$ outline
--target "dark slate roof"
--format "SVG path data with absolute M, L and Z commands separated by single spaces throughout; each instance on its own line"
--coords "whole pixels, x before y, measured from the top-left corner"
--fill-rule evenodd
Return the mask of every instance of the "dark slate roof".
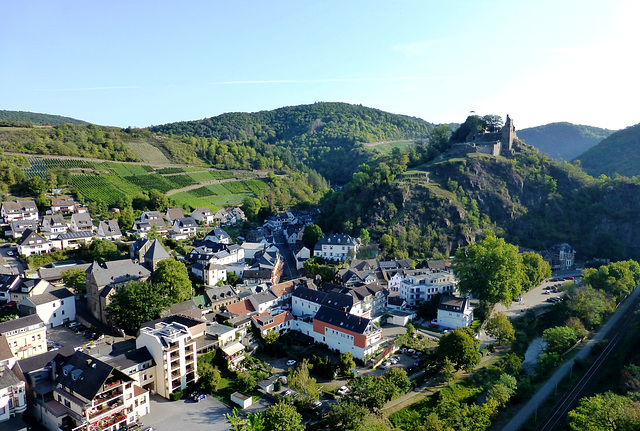
M 0 291 L 6 291 L 10 290 L 13 286 L 18 285 L 20 282 L 20 275 L 0 275 Z
M 91 265 L 92 264 L 84 263 L 74 265 L 54 267 L 53 268 L 41 267 L 38 271 L 40 278 L 52 282 L 50 281 L 60 280 L 62 277 L 62 273 L 71 269 L 77 269 L 86 272 Z
M 44 353 L 29 357 L 18 361 L 18 364 L 24 375 L 25 374 L 37 370 L 39 370 L 43 368 L 53 360 L 56 356 L 61 354 L 67 356 L 73 354 L 74 350 L 72 346 L 64 346 L 62 349 L 51 351 L 44 352 Z
M 153 358 L 146 347 L 142 347 L 119 355 L 110 356 L 104 361 L 118 369 L 124 369 L 143 363 L 150 361 L 155 365 Z
M 236 293 L 232 286 L 213 286 L 215 287 L 206 288 L 205 293 L 209 299 L 213 302 L 225 299 L 232 297 L 237 297 Z
M 18 245 L 24 246 L 28 246 L 30 241 L 35 241 L 41 243 L 47 243 L 48 241 L 43 237 L 37 233 L 33 230 L 29 229 L 25 229 L 25 230 L 22 236 L 18 241 Z
M 396 296 L 389 296 L 387 301 L 389 305 L 400 306 L 402 306 L 405 302 L 405 300 L 401 297 L 398 295 L 394 295 Z
M 353 305 L 359 301 L 353 296 L 331 291 L 330 292 L 326 292 L 325 296 L 321 302 L 321 305 L 328 306 L 332 308 L 346 311 L 350 311 Z
M 431 270 L 443 270 L 447 268 L 446 262 L 443 260 L 428 260 L 427 263 L 427 267 Z
M 350 290 L 349 293 L 355 296 L 359 300 L 361 300 L 368 296 L 373 295 L 375 296 L 378 292 L 385 291 L 385 288 L 377 282 L 373 282 Z
M 4 322 L 0 323 L 0 334 L 8 333 L 14 330 L 27 327 L 33 325 L 39 324 L 43 324 L 43 322 L 37 314 L 33 314 Z
M 55 383 L 63 386 L 89 400 L 91 400 L 100 392 L 103 385 L 111 375 L 116 379 L 126 381 L 132 381 L 132 379 L 112 366 L 93 357 L 81 351 L 78 351 L 70 356 L 57 355 L 53 361 L 56 365 L 56 372 Z M 80 375 L 73 378 L 75 370 L 81 370 Z M 64 369 L 68 369 L 67 376 L 64 375 Z
M 166 317 L 146 322 L 141 325 L 140 329 L 147 327 L 154 329 L 156 324 L 162 322 L 170 324 L 173 323 L 178 323 L 190 328 L 199 325 L 205 322 L 202 320 L 198 320 L 184 316 L 180 315 L 171 315 Z
M 443 295 L 440 300 L 438 308 L 442 310 L 452 311 L 457 312 L 462 312 L 464 309 L 469 299 L 467 298 L 462 298 L 453 296 Z
M 87 273 L 94 277 L 98 286 L 104 286 L 116 283 L 121 283 L 150 276 L 151 272 L 142 264 L 136 263 L 129 259 L 122 260 L 105 262 L 102 266 L 95 262 L 87 269 Z
M 74 297 L 73 293 L 66 288 L 62 288 L 54 290 L 46 291 L 40 295 L 36 295 L 26 298 L 35 305 L 40 305 L 55 301 L 60 299 L 64 299 L 70 297 Z
M 313 319 L 353 332 L 362 334 L 370 323 L 370 319 L 365 318 L 351 314 L 347 312 L 339 310 L 326 306 L 321 306 Z
M 190 217 L 182 217 L 184 218 L 179 218 L 175 220 L 174 221 L 174 227 L 176 223 L 177 224 L 179 229 L 180 228 L 186 228 L 197 227 L 198 225 L 197 221 L 194 218 Z
M 2 422 L 2 431 L 26 431 L 30 426 L 19 417 L 11 417 L 7 420 Z
M 248 269 L 250 270 L 245 270 L 243 273 L 243 279 L 252 279 L 254 278 L 259 279 L 270 280 L 272 275 L 271 270 L 267 269 Z
M 321 238 L 316 244 L 313 250 L 321 250 L 323 245 L 347 245 L 352 247 L 356 245 L 355 239 L 350 236 L 346 234 L 333 234 L 326 237 Z
M 292 297 L 296 297 L 302 299 L 320 304 L 320 302 L 325 298 L 325 292 L 320 292 L 316 290 L 310 289 L 307 287 L 302 287 L 297 289 L 293 292 Z

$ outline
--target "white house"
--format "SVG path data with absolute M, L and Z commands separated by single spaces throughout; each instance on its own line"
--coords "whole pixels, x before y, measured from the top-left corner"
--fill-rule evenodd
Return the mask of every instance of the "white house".
M 190 217 L 180 218 L 174 220 L 172 228 L 174 238 L 179 239 L 184 239 L 191 236 L 195 236 L 197 232 L 197 222 L 194 218 Z
M 470 305 L 469 298 L 463 298 L 447 295 L 443 295 L 440 301 L 437 312 L 437 321 L 435 323 L 442 327 L 449 328 L 457 328 L 470 326 L 473 320 L 473 309 Z
M 118 240 L 122 238 L 122 234 L 120 229 L 116 220 L 104 220 L 100 221 L 97 232 L 97 236 L 100 238 L 112 240 Z
M 314 256 L 321 257 L 330 260 L 343 261 L 350 255 L 350 251 L 354 257 L 358 250 L 359 245 L 359 241 L 346 234 L 333 234 L 329 236 L 321 238 L 316 244 L 314 248 Z
M 69 227 L 70 232 L 93 232 L 94 228 L 93 221 L 89 213 L 76 213 L 71 216 Z
M 53 246 L 51 241 L 49 241 L 31 229 L 26 229 L 22 236 L 18 242 L 18 252 L 20 255 L 29 256 L 32 254 L 41 254 L 48 253 L 52 250 Z
M 0 208 L 0 213 L 5 223 L 9 223 L 15 220 L 38 220 L 39 216 L 37 206 L 33 200 L 25 200 L 21 201 L 9 201 L 3 202 Z
M 214 222 L 214 215 L 211 210 L 207 207 L 198 207 L 191 213 L 191 217 L 204 224 L 208 225 Z
M 51 290 L 41 294 L 23 298 L 17 306 L 23 315 L 37 314 L 48 327 L 54 327 L 59 326 L 66 322 L 75 320 L 76 307 L 75 306 L 75 298 L 72 292 L 65 288 L 60 289 Z
M 64 218 L 61 214 L 56 214 L 52 215 L 44 215 L 41 225 L 41 231 L 45 236 L 50 237 L 56 237 L 60 234 L 66 233 L 68 231 L 68 227 Z
M 230 236 L 226 231 L 220 228 L 215 228 L 206 234 L 204 241 L 210 241 L 215 243 L 224 244 L 230 244 L 231 240 Z

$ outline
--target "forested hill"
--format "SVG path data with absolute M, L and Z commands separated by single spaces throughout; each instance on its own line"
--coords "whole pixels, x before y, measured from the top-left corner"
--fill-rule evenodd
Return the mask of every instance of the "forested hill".
M 37 124 L 45 124 L 54 125 L 67 124 L 86 125 L 91 123 L 76 119 L 57 115 L 36 113 L 23 111 L 18 111 L 0 110 L 0 122 L 6 121 L 13 122 L 23 122 Z
M 274 145 L 289 150 L 296 159 L 301 161 L 311 168 L 316 170 L 335 183 L 344 183 L 351 175 L 357 166 L 368 158 L 363 144 L 380 141 L 425 138 L 433 126 L 425 121 L 417 118 L 394 114 L 371 108 L 343 103 L 323 103 L 308 104 L 252 113 L 228 113 L 202 120 L 174 123 L 151 127 L 151 131 L 169 134 L 211 138 L 219 140 L 244 141 L 248 140 Z
M 598 176 L 602 174 L 610 176 L 617 174 L 630 177 L 640 175 L 640 123 L 622 130 L 615 132 L 595 146 L 584 153 L 576 157 L 580 162 L 583 169 L 588 173 L 594 176 Z
M 582 125 L 578 125 L 566 122 L 558 122 L 545 125 L 519 130 L 517 132 L 517 137 L 526 143 L 535 147 L 544 153 L 557 160 L 564 160 L 568 161 L 572 160 L 596 145 L 603 139 L 614 133 L 614 130 L 604 129 L 596 127 Z
M 601 257 L 614 260 L 640 257 L 640 221 L 637 216 L 640 211 L 640 181 L 622 177 L 615 179 L 590 177 L 578 167 L 566 162 L 558 163 L 531 147 L 518 143 L 515 158 L 498 157 L 477 153 L 462 157 L 458 154 L 441 157 L 406 171 L 413 164 L 409 156 L 400 154 L 379 161 L 378 166 L 362 166 L 342 190 L 329 193 L 321 202 L 322 229 L 341 230 L 356 234 L 363 228 L 368 229 L 373 240 L 377 240 L 387 256 L 422 258 L 448 256 L 460 247 L 476 241 L 486 229 L 494 230 L 510 242 L 537 250 L 543 250 L 554 244 L 566 242 L 577 248 L 581 258 Z

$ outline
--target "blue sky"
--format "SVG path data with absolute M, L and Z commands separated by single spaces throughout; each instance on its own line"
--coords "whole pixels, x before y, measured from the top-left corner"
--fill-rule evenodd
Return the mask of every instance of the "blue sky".
M 640 122 L 631 102 L 639 99 L 637 44 L 640 40 L 639 5 L 632 0 L 586 1 L 399 0 L 191 1 L 24 1 L 5 2 L 0 30 L 0 109 L 32 111 L 69 116 L 104 125 L 143 127 L 176 121 L 200 119 L 228 112 L 245 111 L 251 112 L 320 101 L 342 101 L 418 117 L 434 123 L 462 122 L 472 110 L 480 114 L 511 115 L 518 129 L 559 121 L 619 129 Z

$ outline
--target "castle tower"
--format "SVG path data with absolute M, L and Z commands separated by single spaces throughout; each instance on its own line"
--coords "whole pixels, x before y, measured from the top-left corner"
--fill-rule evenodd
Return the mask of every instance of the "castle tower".
M 503 151 L 506 153 L 511 154 L 513 151 L 513 140 L 517 138 L 515 132 L 515 128 L 512 119 L 507 115 L 505 123 L 501 131 L 502 135 L 501 139 Z

